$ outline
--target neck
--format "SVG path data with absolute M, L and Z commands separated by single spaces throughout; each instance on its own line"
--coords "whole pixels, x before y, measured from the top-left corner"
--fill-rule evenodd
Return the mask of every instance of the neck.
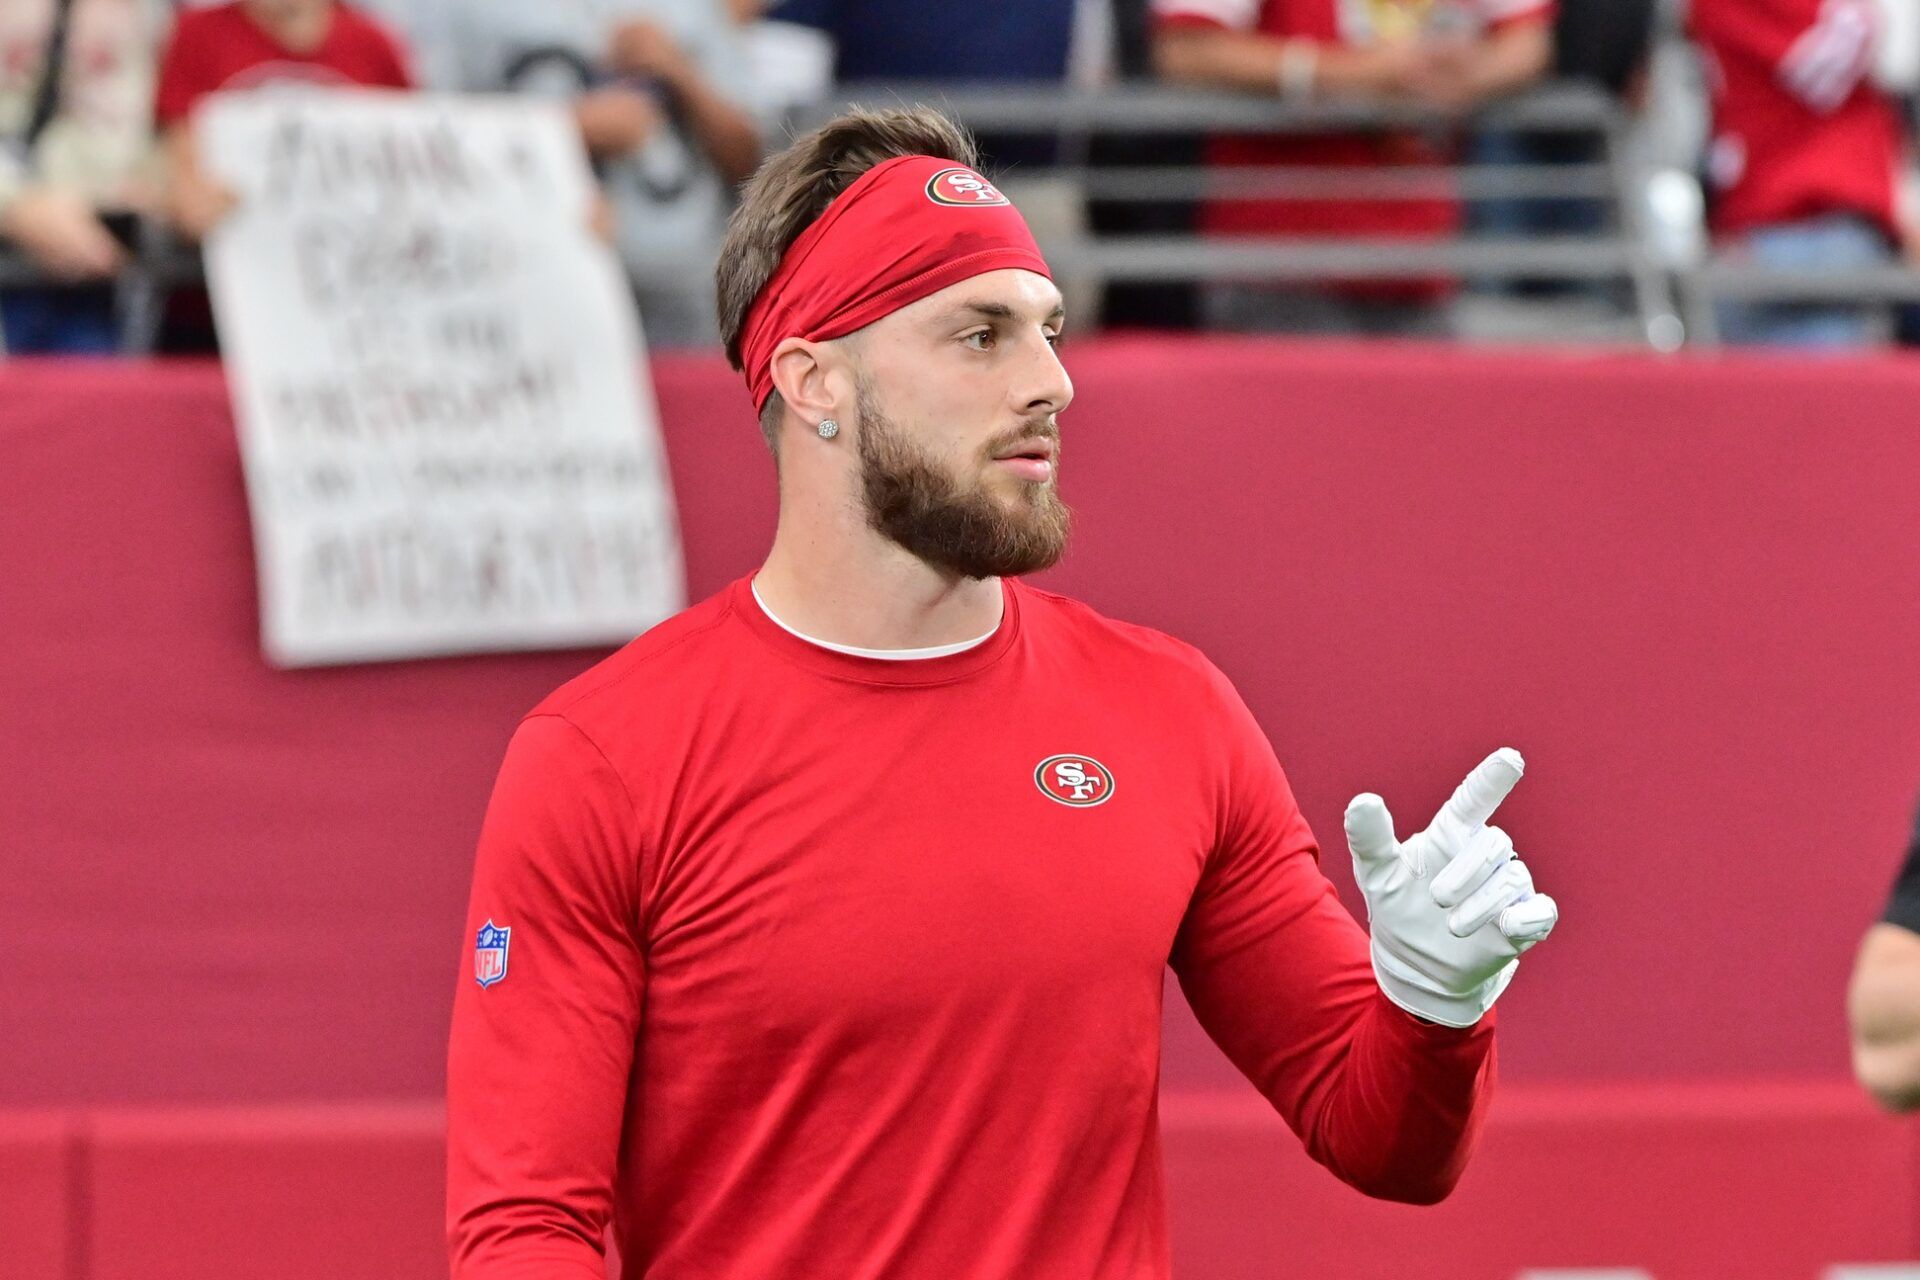
M 754 582 L 767 608 L 789 627 L 822 641 L 868 649 L 913 649 L 960 643 L 990 633 L 999 623 L 1005 602 L 998 578 L 971 579 L 928 564 L 866 525 L 858 500 L 809 500 L 783 483 L 779 522 L 772 549 Z
M 286 48 L 296 53 L 311 53 L 324 42 L 331 23 L 332 7 L 330 0 L 291 7 L 271 4 L 249 4 L 245 10 L 255 23 Z

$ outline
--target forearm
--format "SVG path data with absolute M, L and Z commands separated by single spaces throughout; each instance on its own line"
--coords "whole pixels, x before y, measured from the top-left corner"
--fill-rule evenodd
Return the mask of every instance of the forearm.
M 1471 94 L 1476 101 L 1484 101 L 1524 89 L 1545 77 L 1552 64 L 1552 42 L 1549 24 L 1543 20 L 1518 24 L 1496 32 L 1483 46 L 1483 51 L 1470 76 Z
M 175 225 L 179 224 L 183 193 L 200 177 L 199 157 L 189 124 L 183 123 L 168 128 L 160 141 L 163 164 L 161 202 L 163 212 Z
M 572 110 L 583 143 L 590 155 L 598 159 L 628 154 L 659 127 L 658 113 L 651 100 L 632 89 L 614 87 L 591 90 L 574 99 Z
M 184 123 L 172 127 L 165 138 L 166 175 L 161 208 L 176 232 L 193 241 L 203 240 L 226 215 L 234 204 L 235 196 L 203 168 L 190 124 Z
M 1182 987 L 1202 1025 L 1301 1139 L 1309 1154 L 1343 1181 L 1372 1197 L 1411 1203 L 1434 1203 L 1452 1191 L 1471 1153 L 1493 1083 L 1494 1025 L 1491 1013 L 1463 1030 L 1422 1022 L 1387 999 L 1378 986 L 1369 957 L 1367 936 L 1326 887 L 1320 899 L 1249 945 L 1225 935 L 1210 945 L 1196 935 L 1175 956 Z
M 0 148 L 0 237 L 9 236 L 8 223 L 14 206 L 25 189 L 25 175 L 21 164 L 4 150 Z
M 690 69 L 675 80 L 670 86 L 698 143 L 728 183 L 737 183 L 750 176 L 760 162 L 762 147 L 759 131 L 750 114 L 718 93 L 696 72 Z
M 1290 45 L 1311 59 L 1311 97 L 1330 98 L 1389 95 L 1394 90 L 1391 55 L 1364 48 L 1348 48 L 1324 42 L 1282 40 L 1266 35 L 1209 28 L 1172 27 L 1156 32 L 1154 51 L 1156 69 L 1161 78 L 1175 83 L 1275 94 L 1281 92 L 1282 64 Z
M 1920 936 L 1894 924 L 1877 924 L 1868 931 L 1859 954 L 1848 997 L 1853 1066 L 1858 1080 L 1884 1107 L 1897 1111 L 1920 1109 Z
M 1496 1051 L 1488 979 L 1552 930 L 1558 908 L 1546 894 L 1515 901 L 1527 886 L 1504 868 L 1519 861 L 1483 825 L 1519 778 L 1524 764 L 1516 751 L 1496 751 L 1470 773 L 1429 828 L 1399 843 L 1383 800 L 1369 792 L 1348 807 L 1346 830 L 1373 935 L 1346 910 L 1319 866 L 1318 848 L 1257 722 L 1229 686 L 1224 689 L 1229 807 L 1169 959 L 1199 1023 L 1299 1136 L 1313 1158 L 1367 1195 L 1411 1203 L 1434 1203 L 1452 1192 L 1470 1156 L 1491 1095 Z M 1403 964 L 1408 956 L 1427 961 L 1426 986 L 1458 995 L 1424 1021 L 1387 998 L 1376 976 L 1376 941 L 1393 938 Z M 1439 904 L 1457 892 L 1463 897 L 1453 913 Z M 1441 1025 L 1450 1011 L 1461 1025 Z
M 610 1077 L 597 1078 L 560 1054 L 540 1055 L 532 1042 L 489 1027 L 465 992 L 456 1002 L 448 1085 L 447 1237 L 452 1280 L 605 1280 L 604 1235 L 610 1216 L 619 1084 Z M 574 1027 L 569 1049 L 592 1043 L 593 1028 Z
M 1212 28 L 1169 27 L 1156 31 L 1153 44 L 1155 70 L 1163 80 L 1181 84 L 1276 93 L 1283 42 L 1267 36 Z
M 1414 1204 L 1432 1204 L 1446 1197 L 1455 1187 L 1473 1150 L 1490 1099 L 1495 1075 L 1495 1042 L 1491 1012 L 1472 1028 L 1458 1030 L 1420 1022 L 1378 994 L 1352 1029 L 1301 1134 L 1309 1153 L 1343 1180 L 1371 1197 Z
M 605 1280 L 608 1265 L 601 1249 L 550 1225 L 530 1218 L 519 1224 L 503 1225 L 496 1219 L 469 1230 L 466 1224 L 455 1224 L 457 1248 L 451 1274 L 458 1280 Z

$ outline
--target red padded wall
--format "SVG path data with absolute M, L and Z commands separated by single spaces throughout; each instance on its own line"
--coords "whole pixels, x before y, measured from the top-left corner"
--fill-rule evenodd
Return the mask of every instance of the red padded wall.
M 444 1119 L 437 1106 L 359 1105 L 350 1107 L 217 1110 L 158 1109 L 101 1113 L 91 1119 L 87 1211 L 90 1224 L 86 1280 L 207 1280 L 211 1277 L 258 1277 L 276 1280 L 405 1280 L 443 1275 Z
M 1163 1116 L 1177 1275 L 1217 1280 L 1267 1280 L 1288 1275 L 1324 1280 L 1506 1280 L 1532 1268 L 1641 1267 L 1659 1280 L 1817 1280 L 1832 1264 L 1898 1261 L 1920 1257 L 1915 1217 L 1916 1130 L 1878 1114 L 1850 1085 L 1614 1085 L 1508 1089 L 1492 1113 L 1480 1148 L 1454 1196 L 1432 1209 L 1371 1202 L 1319 1170 L 1267 1109 L 1240 1093 L 1165 1099 Z
M 1143 339 L 1070 346 L 1079 399 L 1066 416 L 1065 491 L 1080 513 L 1078 540 L 1053 581 L 1114 614 L 1169 628 L 1202 645 L 1235 677 L 1274 738 L 1339 879 L 1338 814 L 1352 792 L 1379 789 L 1404 822 L 1424 819 L 1468 765 L 1503 742 L 1526 752 L 1531 772 L 1502 816 L 1566 917 L 1506 998 L 1502 1038 L 1507 1080 L 1842 1075 L 1845 1065 L 1841 994 L 1855 940 L 1880 904 L 1920 781 L 1919 363 L 1895 359 L 1817 362 L 1479 355 L 1450 351 Z M 258 659 L 246 518 L 224 387 L 210 366 L 0 365 L 0 812 L 8 977 L 0 991 L 0 1105 L 433 1097 L 437 1092 L 472 841 L 495 764 L 515 717 L 594 654 L 518 655 L 276 674 Z M 712 359 L 675 359 L 655 366 L 696 594 L 750 568 L 771 530 L 771 472 L 737 381 Z M 1173 1002 L 1165 1074 L 1175 1087 L 1235 1080 Z
M 73 1117 L 53 1112 L 0 1112 L 0 1276 L 12 1280 L 73 1280 L 84 1259 L 78 1237 L 83 1228 L 76 1206 L 81 1198 L 77 1184 L 81 1174 L 80 1125 Z
M 1636 1267 L 1664 1280 L 1817 1280 L 1834 1263 L 1876 1263 L 1920 1256 L 1915 1210 L 1916 1128 L 1886 1119 L 1846 1084 L 1518 1085 L 1505 1089 L 1458 1192 L 1435 1209 L 1369 1202 L 1311 1163 L 1272 1112 L 1242 1091 L 1171 1091 L 1161 1103 L 1176 1275 L 1211 1280 L 1401 1280 L 1506 1280 L 1534 1267 Z M 440 1246 L 443 1116 L 432 1105 L 110 1110 L 66 1121 L 0 1121 L 0 1154 L 11 1158 L 0 1188 L 0 1274 L 11 1280 L 174 1280 L 253 1276 L 285 1280 L 429 1280 L 446 1274 Z

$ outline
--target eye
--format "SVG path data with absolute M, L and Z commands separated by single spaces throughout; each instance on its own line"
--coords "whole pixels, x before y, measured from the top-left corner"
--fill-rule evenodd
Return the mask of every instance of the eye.
M 985 351 L 991 349 L 995 337 L 991 328 L 974 331 L 963 336 L 962 341 L 978 351 Z
M 1057 332 L 1048 332 L 1046 335 L 1046 340 L 1049 346 L 1057 350 L 1064 340 L 1064 334 Z

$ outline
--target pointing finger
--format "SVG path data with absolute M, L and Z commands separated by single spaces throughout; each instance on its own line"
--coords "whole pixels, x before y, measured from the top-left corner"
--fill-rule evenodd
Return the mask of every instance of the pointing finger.
M 1459 786 L 1441 810 L 1440 817 L 1454 824 L 1457 832 L 1469 831 L 1485 823 L 1518 782 L 1524 770 L 1524 762 L 1517 750 L 1503 747 L 1482 761 Z
M 1356 859 L 1367 862 L 1379 862 L 1397 856 L 1398 846 L 1390 813 L 1380 796 L 1370 793 L 1364 793 L 1352 799 L 1345 813 L 1345 828 L 1350 849 Z

